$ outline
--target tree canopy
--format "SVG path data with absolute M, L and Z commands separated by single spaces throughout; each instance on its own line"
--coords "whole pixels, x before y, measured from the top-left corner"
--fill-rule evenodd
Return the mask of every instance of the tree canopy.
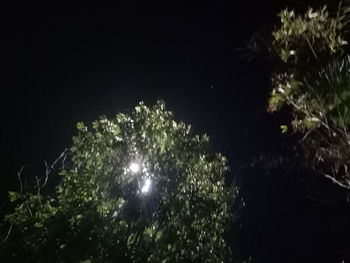
M 317 10 L 309 8 L 304 15 L 298 15 L 293 10 L 285 9 L 279 13 L 281 24 L 272 34 L 273 38 L 271 45 L 271 51 L 277 59 L 277 65 L 272 77 L 273 88 L 269 102 L 269 112 L 279 111 L 287 105 L 287 111 L 291 113 L 292 119 L 289 123 L 281 125 L 282 132 L 286 133 L 290 125 L 296 133 L 301 135 L 300 142 L 304 149 L 309 165 L 341 187 L 350 189 L 350 60 L 348 39 L 349 35 L 350 13 L 350 5 L 339 3 L 339 9 L 334 14 L 330 13 L 325 6 Z
M 89 125 L 79 122 L 72 146 L 47 168 L 43 177 L 36 177 L 32 188 L 26 188 L 21 175 L 23 170 L 19 171 L 20 190 L 9 192 L 9 208 L 0 225 L 0 262 L 180 262 L 228 262 L 232 260 L 231 251 L 224 237 L 226 229 L 232 221 L 232 206 L 241 214 L 231 239 L 242 233 L 247 252 L 241 247 L 234 254 L 241 259 L 268 261 L 295 260 L 300 255 L 308 255 L 314 261 L 316 249 L 332 247 L 329 253 L 339 261 L 347 259 L 349 244 L 343 240 L 348 239 L 349 221 L 349 200 L 343 197 L 343 192 L 350 193 L 350 61 L 348 41 L 350 32 L 350 1 L 345 1 L 334 13 L 325 6 L 317 9 L 310 8 L 302 15 L 288 8 L 279 13 L 280 23 L 271 34 L 267 49 L 273 61 L 272 85 L 267 112 L 287 112 L 281 126 L 282 133 L 293 132 L 293 147 L 296 137 L 302 148 L 302 155 L 288 144 L 279 151 L 269 149 L 271 156 L 262 154 L 252 162 L 235 168 L 243 179 L 240 190 L 234 193 L 227 184 L 228 164 L 224 155 L 211 151 L 208 135 L 196 135 L 189 125 L 175 120 L 173 113 L 166 110 L 164 102 L 160 101 L 150 107 L 141 102 L 130 112 L 117 114 L 113 119 L 103 116 Z M 334 193 L 339 191 L 321 177 L 313 177 L 316 193 L 323 192 L 319 199 L 336 196 L 328 208 L 324 206 L 318 209 L 309 197 L 314 194 L 297 180 L 296 173 L 312 177 L 317 172 L 343 189 L 340 199 Z M 52 171 L 58 171 L 58 183 L 52 187 Z M 251 48 L 258 52 L 264 51 L 253 41 Z M 320 245 L 309 246 L 316 238 L 323 239 Z M 316 212 L 324 209 L 328 214 L 325 220 L 317 220 L 326 213 Z M 300 169 L 300 160 L 305 160 L 306 165 Z M 255 135 L 263 132 L 256 128 Z M 57 168 L 59 160 L 63 166 Z M 241 202 L 233 202 L 236 197 Z M 257 201 L 254 205 L 254 193 Z
M 68 152 L 69 163 L 60 171 L 61 181 L 54 191 L 43 194 L 42 184 L 38 183 L 35 191 L 17 192 L 10 192 L 10 198 L 15 207 L 13 212 L 6 215 L 5 221 L 11 226 L 8 238 L 2 245 L 0 254 L 3 262 L 22 259 L 28 262 L 195 262 L 226 262 L 229 250 L 223 238 L 224 231 L 230 216 L 231 191 L 225 186 L 224 175 L 228 170 L 226 158 L 220 154 L 210 152 L 208 135 L 193 135 L 190 126 L 174 120 L 171 112 L 166 110 L 163 102 L 159 102 L 150 108 L 141 103 L 129 114 L 119 114 L 113 119 L 102 117 L 89 127 L 80 122 L 77 124 L 78 134 L 73 139 L 73 145 Z

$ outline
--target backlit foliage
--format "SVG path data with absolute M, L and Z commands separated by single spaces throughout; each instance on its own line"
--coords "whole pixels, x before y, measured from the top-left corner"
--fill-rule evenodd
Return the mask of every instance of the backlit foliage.
M 283 106 L 288 106 L 294 118 L 289 124 L 295 132 L 302 134 L 301 143 L 305 150 L 306 156 L 314 168 L 339 186 L 350 189 L 350 60 L 348 39 L 349 39 L 350 6 L 348 2 L 339 5 L 339 9 L 333 14 L 329 13 L 326 6 L 317 10 L 309 8 L 304 15 L 297 15 L 294 11 L 286 9 L 279 14 L 281 25 L 273 33 L 272 51 L 276 52 L 276 56 L 279 60 L 277 69 L 274 73 L 272 79 L 273 88 L 269 102 L 269 112 L 279 111 Z M 286 132 L 287 126 L 282 124 L 283 132 Z
M 55 193 L 48 195 L 10 193 L 10 198 L 16 205 L 14 212 L 7 215 L 5 220 L 14 227 L 9 239 L 2 248 L 1 256 L 13 261 L 21 259 L 25 262 L 190 262 L 228 262 L 229 251 L 223 238 L 223 234 L 230 216 L 229 207 L 233 197 L 224 182 L 224 175 L 227 170 L 227 163 L 224 156 L 210 152 L 208 135 L 193 135 L 190 126 L 174 121 L 172 113 L 166 110 L 163 102 L 158 102 L 154 107 L 148 107 L 141 103 L 129 114 L 118 114 L 113 120 L 103 117 L 92 123 L 92 127 L 88 127 L 81 123 L 77 124 L 78 134 L 73 139 L 73 145 L 70 150 L 71 164 L 60 172 L 62 179 Z M 147 193 L 140 191 L 146 179 L 152 185 Z M 131 163 L 137 163 L 140 167 L 140 172 L 135 167 L 130 169 Z

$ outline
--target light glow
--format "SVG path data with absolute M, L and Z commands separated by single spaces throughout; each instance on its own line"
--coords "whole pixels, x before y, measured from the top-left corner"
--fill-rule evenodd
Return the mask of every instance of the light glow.
M 131 163 L 129 169 L 132 171 L 130 172 L 136 173 L 140 170 L 140 166 L 136 163 Z
M 145 183 L 141 190 L 142 194 L 143 192 L 144 194 L 149 192 L 151 185 L 151 181 L 148 177 L 145 181 Z
M 112 216 L 112 218 L 116 218 L 118 216 L 118 212 L 116 211 L 115 211 Z

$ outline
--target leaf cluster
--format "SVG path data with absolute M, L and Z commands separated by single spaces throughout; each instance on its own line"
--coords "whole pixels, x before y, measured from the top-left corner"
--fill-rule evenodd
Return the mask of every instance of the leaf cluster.
M 81 122 L 77 124 L 78 135 L 73 138 L 73 145 L 70 150 L 72 165 L 60 172 L 62 179 L 56 190 L 55 199 L 49 200 L 44 196 L 32 194 L 18 197 L 18 193 L 10 192 L 11 201 L 18 202 L 14 211 L 6 217 L 6 221 L 14 226 L 13 235 L 1 250 L 2 255 L 8 260 L 27 258 L 29 262 L 45 262 L 49 259 L 53 262 L 80 262 L 87 260 L 95 262 L 221 262 L 228 259 L 229 250 L 223 238 L 224 231 L 230 216 L 230 204 L 232 200 L 232 194 L 225 185 L 224 176 L 228 169 L 225 156 L 210 152 L 208 135 L 193 135 L 190 126 L 183 123 L 174 121 L 172 112 L 166 110 L 163 102 L 159 102 L 151 108 L 141 103 L 129 114 L 119 114 L 113 119 L 102 117 L 89 127 Z M 141 192 L 142 187 L 146 179 L 150 180 L 151 186 L 149 192 Z M 132 163 L 136 164 L 141 168 L 136 172 L 129 168 Z
M 350 175 L 348 170 L 350 159 L 350 58 L 347 39 L 350 14 L 349 10 L 350 4 L 339 4 L 339 10 L 332 16 L 325 6 L 318 10 L 308 9 L 304 15 L 298 15 L 287 9 L 278 14 L 281 19 L 281 26 L 273 32 L 272 50 L 278 54 L 279 61 L 276 63 L 281 66 L 273 73 L 272 82 L 273 87 L 269 103 L 268 111 L 273 112 L 281 110 L 284 106 L 288 106 L 293 116 L 293 121 L 289 124 L 295 132 L 302 134 L 301 143 L 311 165 L 315 167 L 323 167 L 319 171 L 324 175 L 332 179 L 341 186 L 350 189 Z M 285 133 L 287 126 L 283 125 Z

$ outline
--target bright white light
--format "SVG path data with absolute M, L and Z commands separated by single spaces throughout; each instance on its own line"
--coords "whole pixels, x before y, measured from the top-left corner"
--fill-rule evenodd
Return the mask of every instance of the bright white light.
M 133 173 L 137 173 L 140 169 L 140 166 L 136 163 L 131 163 L 129 168 Z
M 147 178 L 145 181 L 145 183 L 141 190 L 142 193 L 148 193 L 150 189 L 151 184 L 151 180 Z

